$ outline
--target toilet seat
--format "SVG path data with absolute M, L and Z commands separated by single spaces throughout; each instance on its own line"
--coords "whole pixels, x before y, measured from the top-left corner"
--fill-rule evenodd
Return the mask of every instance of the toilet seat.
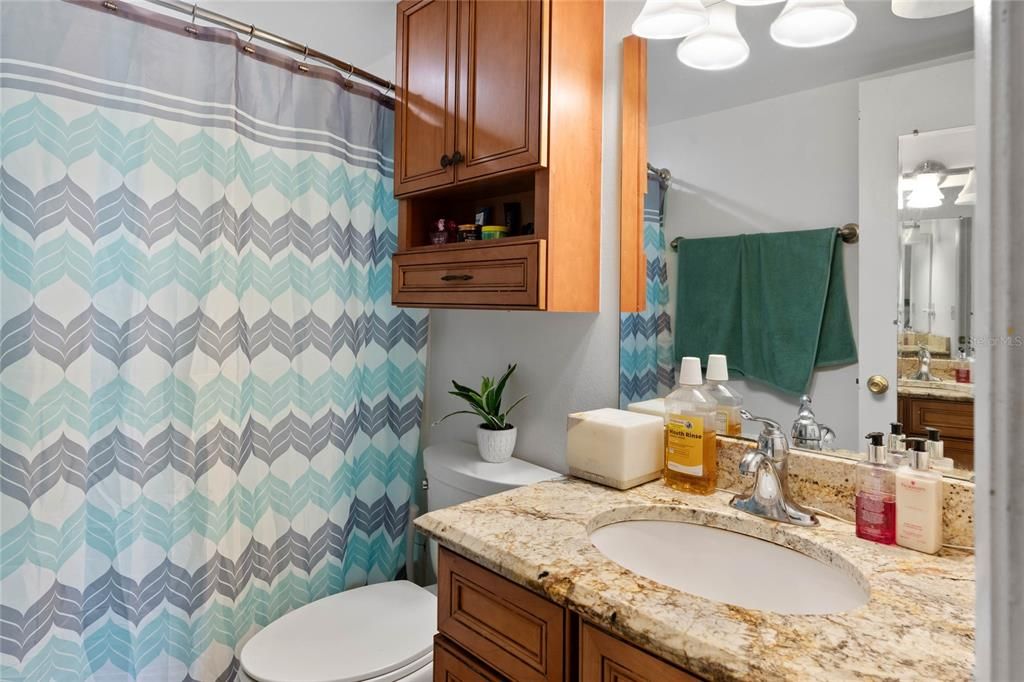
M 436 597 L 428 591 L 408 581 L 396 581 L 357 588 L 318 600 L 293 611 L 273 622 L 251 638 L 243 648 L 239 659 L 246 675 L 259 682 L 393 682 L 405 678 L 431 663 L 433 637 L 436 631 Z

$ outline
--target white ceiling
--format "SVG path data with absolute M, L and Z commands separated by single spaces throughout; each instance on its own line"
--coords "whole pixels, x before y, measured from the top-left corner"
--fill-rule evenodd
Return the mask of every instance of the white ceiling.
M 917 63 L 973 51 L 973 22 L 970 10 L 931 19 L 903 19 L 892 14 L 889 2 L 884 0 L 848 0 L 847 5 L 858 17 L 858 26 L 851 36 L 833 45 L 808 49 L 789 48 L 777 44 L 769 37 L 769 26 L 782 8 L 782 4 L 737 8 L 738 27 L 752 49 L 748 61 L 735 69 L 717 72 L 700 71 L 682 65 L 674 55 L 679 40 L 648 41 L 648 118 L 651 125 L 713 112 L 769 98 L 904 67 Z

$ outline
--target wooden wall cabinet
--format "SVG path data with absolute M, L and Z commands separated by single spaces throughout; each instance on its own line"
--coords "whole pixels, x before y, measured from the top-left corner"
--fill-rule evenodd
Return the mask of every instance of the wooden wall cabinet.
M 602 87 L 603 83 L 603 3 L 598 0 L 404 0 L 398 4 L 394 192 L 399 199 L 398 248 L 393 261 L 392 302 L 400 306 L 523 309 L 558 311 L 597 311 L 599 305 Z M 478 208 L 491 208 L 493 224 L 504 224 L 504 205 L 520 204 L 521 224 L 532 224 L 533 231 L 496 240 L 434 246 L 429 238 L 432 226 L 441 218 L 472 224 Z
M 433 680 L 513 680 L 525 682 L 559 682 L 582 680 L 586 682 L 691 682 L 698 679 L 685 671 L 605 632 L 562 607 L 444 548 L 440 548 L 438 586 L 438 634 L 435 639 Z
M 974 415 L 974 404 L 972 400 L 949 400 L 898 395 L 898 414 L 908 436 L 927 438 L 927 427 L 939 428 L 944 445 L 944 455 L 953 459 L 958 468 L 974 471 L 974 439 L 973 435 Z

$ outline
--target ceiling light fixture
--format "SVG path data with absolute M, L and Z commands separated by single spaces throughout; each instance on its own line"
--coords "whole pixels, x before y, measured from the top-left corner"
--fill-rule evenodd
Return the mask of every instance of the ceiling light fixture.
M 857 24 L 857 16 L 840 0 L 788 0 L 786 6 L 770 26 L 770 35 L 777 43 L 791 47 L 807 48 L 825 46 L 842 40 L 853 32 Z
M 786 1 L 784 0 L 729 0 L 733 4 L 739 6 L 760 6 L 772 4 L 776 4 Z
M 957 205 L 976 205 L 976 177 L 975 170 L 971 168 L 966 183 L 958 195 L 954 203 Z
M 914 188 L 907 200 L 906 207 L 914 209 L 934 208 L 942 205 L 944 201 L 944 195 L 939 186 L 946 176 L 946 168 L 943 164 L 933 161 L 925 161 L 915 168 Z
M 739 31 L 736 22 L 736 7 L 728 2 L 720 2 L 709 7 L 709 25 L 685 38 L 677 47 L 677 58 L 684 64 L 690 67 L 703 70 L 722 70 L 735 67 L 746 61 L 750 53 L 749 46 Z
M 646 0 L 641 12 L 632 25 L 632 34 L 648 39 L 668 39 L 681 38 L 708 26 L 708 11 L 700 0 Z
M 892 0 L 891 5 L 892 12 L 897 16 L 910 19 L 920 19 L 931 18 L 956 13 L 973 7 L 973 0 Z

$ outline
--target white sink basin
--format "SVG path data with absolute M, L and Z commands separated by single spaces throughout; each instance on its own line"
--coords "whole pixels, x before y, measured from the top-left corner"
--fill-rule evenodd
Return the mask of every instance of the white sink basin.
M 609 559 L 638 574 L 658 582 L 701 597 L 741 607 L 784 614 L 824 614 L 848 611 L 867 603 L 868 593 L 860 582 L 848 573 L 793 550 L 756 538 L 726 530 L 680 522 L 652 520 L 630 520 L 599 527 L 590 534 L 591 542 Z

